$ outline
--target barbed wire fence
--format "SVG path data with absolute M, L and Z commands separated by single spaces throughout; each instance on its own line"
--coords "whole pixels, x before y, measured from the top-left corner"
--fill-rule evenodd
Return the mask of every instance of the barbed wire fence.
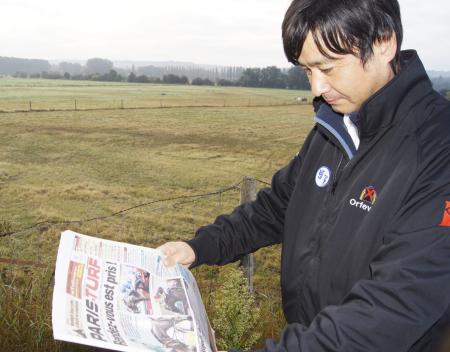
M 183 108 L 214 108 L 227 107 L 232 108 L 255 107 L 266 107 L 289 106 L 311 104 L 311 101 L 305 97 L 297 97 L 296 99 L 288 100 L 281 100 L 261 102 L 260 100 L 254 101 L 250 99 L 236 104 L 235 99 L 231 101 L 224 100 L 215 101 L 210 103 L 201 101 L 194 100 L 176 104 L 172 101 L 163 99 L 149 100 L 145 105 L 121 99 L 110 101 L 91 101 L 83 102 L 78 99 L 69 100 L 58 104 L 38 101 L 29 100 L 16 103 L 14 107 L 8 109 L 0 105 L 0 114 L 21 113 L 54 112 L 96 111 L 113 110 L 139 110 L 160 109 Z
M 13 229 L 10 221 L 4 219 L 0 221 L 0 276 L 6 273 L 11 277 L 15 277 L 18 271 L 26 272 L 32 269 L 54 270 L 55 258 L 46 256 L 42 235 L 51 229 L 63 230 L 72 225 L 84 225 L 90 223 L 106 222 L 114 218 L 123 217 L 128 214 L 139 211 L 158 216 L 165 212 L 178 212 L 190 217 L 192 228 L 185 230 L 193 235 L 197 227 L 205 224 L 201 222 L 204 217 L 200 216 L 200 212 L 206 210 L 208 217 L 213 218 L 224 212 L 224 196 L 233 197 L 235 206 L 254 200 L 258 188 L 270 186 L 269 182 L 251 177 L 244 177 L 239 182 L 213 191 L 196 193 L 158 199 L 145 202 L 104 215 L 82 219 L 61 221 L 44 220 Z M 253 256 L 249 255 L 241 261 L 246 276 L 249 284 L 249 288 L 253 293 L 253 273 L 254 267 Z M 23 247 L 26 240 L 22 235 L 38 233 L 38 243 L 33 242 L 25 244 L 32 247 L 31 254 L 24 255 Z M 122 221 L 120 226 L 125 227 L 128 222 Z M 48 284 L 51 285 L 54 275 L 54 271 Z M 175 222 L 179 220 L 174 217 L 170 221 Z M 59 243 L 54 243 L 55 249 Z

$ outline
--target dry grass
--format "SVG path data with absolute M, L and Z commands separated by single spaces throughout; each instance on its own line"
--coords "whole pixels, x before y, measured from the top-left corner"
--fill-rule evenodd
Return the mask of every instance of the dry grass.
M 0 232 L 19 229 L 44 220 L 61 221 L 84 219 L 106 215 L 138 204 L 161 199 L 212 192 L 239 182 L 247 174 L 269 182 L 273 172 L 286 163 L 298 150 L 312 124 L 312 106 L 186 108 L 135 110 L 10 113 L 0 114 Z M 106 220 L 52 227 L 44 225 L 14 236 L 0 238 L 0 257 L 17 258 L 48 263 L 48 270 L 0 265 L 0 350 L 17 351 L 80 351 L 89 349 L 78 346 L 56 343 L 52 339 L 50 315 L 51 279 L 60 230 L 68 228 L 82 233 L 149 246 L 156 246 L 168 240 L 190 238 L 198 227 L 211 221 L 220 213 L 229 211 L 240 202 L 238 189 L 223 194 L 197 199 L 160 202 Z M 80 83 L 77 87 L 58 81 L 53 88 L 43 81 L 0 81 L 0 109 L 9 109 L 20 99 L 26 101 L 28 96 L 42 97 L 57 105 L 58 99 L 78 91 L 97 105 L 96 95 L 115 98 L 126 95 L 143 105 L 152 91 L 161 91 L 162 85 L 113 85 Z M 272 248 L 258 252 L 255 285 L 262 312 L 261 330 L 264 338 L 277 335 L 283 322 L 279 299 L 279 248 Z M 248 98 L 265 102 L 272 94 L 275 100 L 289 99 L 303 93 L 280 90 L 164 86 L 164 91 L 171 92 L 175 103 L 194 96 L 200 102 L 218 101 L 226 96 L 232 106 Z M 210 292 L 216 287 L 217 272 L 216 268 L 199 268 L 195 270 L 207 306 Z

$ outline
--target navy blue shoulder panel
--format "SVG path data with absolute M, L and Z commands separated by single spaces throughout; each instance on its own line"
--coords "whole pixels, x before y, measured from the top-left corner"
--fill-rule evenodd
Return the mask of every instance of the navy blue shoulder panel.
M 333 111 L 330 106 L 324 103 L 320 105 L 320 107 L 316 113 L 315 120 L 316 122 L 330 132 L 336 139 L 339 143 L 342 148 L 345 152 L 349 160 L 353 158 L 356 152 L 356 148 L 352 139 L 347 130 L 343 121 L 343 115 L 340 114 Z

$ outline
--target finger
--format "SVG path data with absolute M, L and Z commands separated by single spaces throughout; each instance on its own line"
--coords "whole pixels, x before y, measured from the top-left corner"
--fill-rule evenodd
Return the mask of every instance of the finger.
M 163 264 L 167 267 L 171 267 L 174 266 L 177 262 L 174 257 L 167 257 L 163 260 Z
M 156 249 L 160 254 L 162 258 L 162 262 L 165 267 L 174 266 L 173 259 L 171 258 L 173 250 L 171 250 L 171 245 L 170 247 L 169 243 L 166 243 L 162 245 L 156 248 Z
M 171 242 L 168 242 L 156 248 L 156 250 L 157 250 L 163 254 L 167 256 L 173 254 L 173 250 L 172 247 Z

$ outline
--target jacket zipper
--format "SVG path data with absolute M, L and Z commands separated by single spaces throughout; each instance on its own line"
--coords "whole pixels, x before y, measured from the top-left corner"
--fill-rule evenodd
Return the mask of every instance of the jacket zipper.
M 349 163 L 350 161 L 344 164 L 343 162 L 344 160 L 344 156 L 342 153 L 338 164 L 338 165 L 334 174 L 333 181 L 331 189 L 331 194 L 334 195 L 338 182 L 343 170 L 344 170 Z
M 337 136 L 331 131 L 326 127 L 319 122 L 320 129 L 328 136 L 338 148 L 341 152 L 340 158 L 335 172 L 333 178 L 333 182 L 331 188 L 331 195 L 334 195 L 340 176 L 343 170 L 345 169 L 352 159 L 353 155 L 348 155 L 348 152 L 340 142 Z M 345 164 L 343 162 L 345 157 L 347 161 Z

